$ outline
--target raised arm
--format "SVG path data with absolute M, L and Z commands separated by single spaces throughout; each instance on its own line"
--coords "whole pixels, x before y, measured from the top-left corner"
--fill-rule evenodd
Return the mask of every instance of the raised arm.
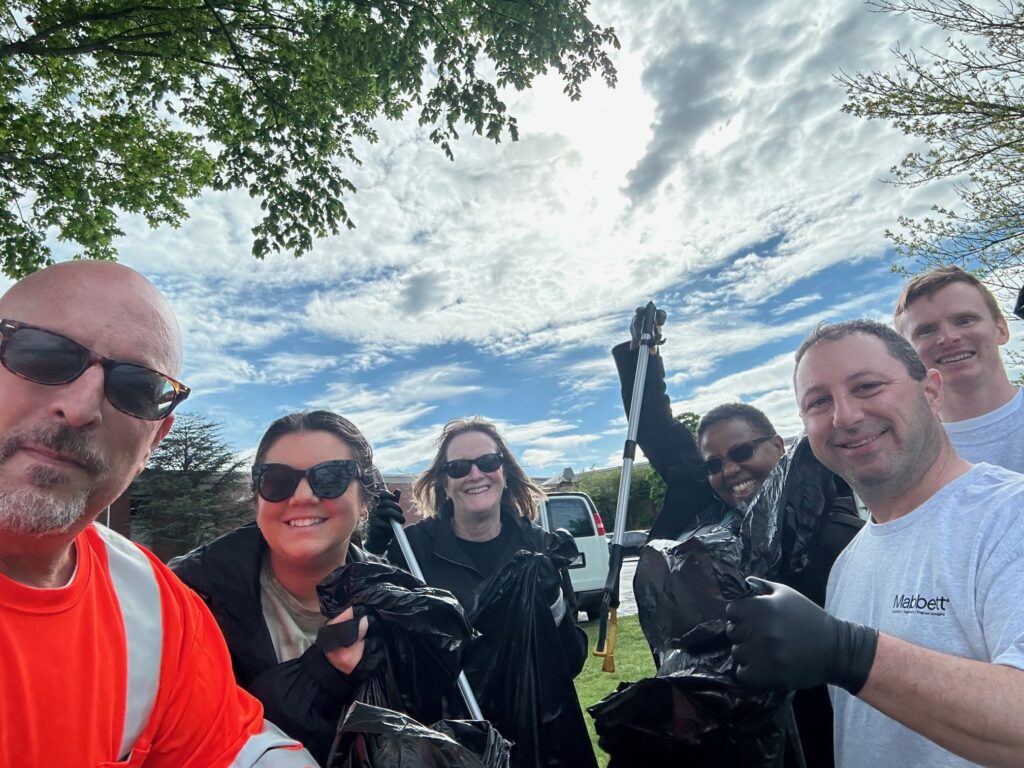
M 698 515 L 715 501 L 715 495 L 700 469 L 701 459 L 695 439 L 687 427 L 674 419 L 670 400 L 666 391 L 664 366 L 661 356 L 652 351 L 648 365 L 638 425 L 637 442 L 651 464 L 668 486 L 665 506 L 652 528 L 651 537 L 673 538 L 696 525 Z M 638 352 L 630 349 L 629 341 L 615 347 L 612 351 L 619 375 L 624 407 L 628 415 L 636 372 Z

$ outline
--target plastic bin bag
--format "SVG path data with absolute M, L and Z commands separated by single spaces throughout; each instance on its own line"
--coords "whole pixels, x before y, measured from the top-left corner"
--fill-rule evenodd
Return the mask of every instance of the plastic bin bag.
M 578 554 L 574 541 L 560 538 L 545 554 L 522 551 L 477 589 L 477 600 L 469 611 L 471 623 L 482 634 L 472 645 L 464 668 L 483 710 L 502 735 L 513 742 L 512 765 L 522 768 L 596 768 L 596 760 L 549 604 L 562 583 L 558 569 L 568 565 Z M 563 621 L 574 621 L 568 615 Z
M 456 768 L 507 768 L 509 745 L 487 721 L 442 721 L 446 700 L 457 695 L 455 682 L 462 665 L 462 658 L 474 633 L 458 601 L 447 591 L 430 588 L 406 572 L 391 565 L 374 562 L 354 562 L 335 570 L 318 587 L 322 613 L 334 617 L 351 605 L 356 616 L 366 615 L 371 622 L 363 657 L 372 656 L 369 675 L 357 690 L 354 703 L 341 722 L 326 768 L 388 768 L 406 766 L 449 766 Z M 441 720 L 430 727 L 420 724 Z
M 612 756 L 611 766 L 673 763 L 688 766 L 744 766 L 774 768 L 784 765 L 787 729 L 792 718 L 787 692 L 751 693 L 734 679 L 735 668 L 726 634 L 725 603 L 753 593 L 742 567 L 744 543 L 739 531 L 741 519 L 735 515 L 721 525 L 701 527 L 682 542 L 655 540 L 643 549 L 633 585 L 642 628 L 659 664 L 656 677 L 625 685 L 590 709 L 602 747 Z
M 356 701 L 349 710 L 340 729 L 340 742 L 336 747 L 337 754 L 345 756 L 334 764 L 351 768 L 507 768 L 509 764 L 509 745 L 488 722 L 449 720 L 439 722 L 428 728 L 407 715 Z
M 370 618 L 371 628 L 367 636 L 376 640 L 366 648 L 375 653 L 381 645 L 387 662 L 374 664 L 380 671 L 373 675 L 384 693 L 370 703 L 408 713 L 421 722 L 432 722 L 444 717 L 443 700 L 452 691 L 473 631 L 458 601 L 447 591 L 428 587 L 407 572 L 392 565 L 375 562 L 353 562 L 335 570 L 317 587 L 323 614 L 333 618 L 348 606 Z

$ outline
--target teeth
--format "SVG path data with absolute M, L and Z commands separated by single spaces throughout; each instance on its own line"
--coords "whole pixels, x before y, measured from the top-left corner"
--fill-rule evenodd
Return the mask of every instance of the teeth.
M 747 480 L 740 483 L 733 485 L 731 489 L 734 494 L 742 494 L 752 489 L 755 484 L 755 480 Z
M 489 487 L 478 487 L 466 490 L 465 493 L 468 495 L 478 495 L 487 492 L 489 489 Z
M 294 527 L 309 527 L 321 524 L 325 521 L 325 518 L 304 518 L 302 519 L 294 519 L 287 522 L 287 525 Z
M 964 352 L 959 354 L 942 357 L 937 360 L 938 363 L 942 364 L 963 361 L 973 356 L 974 352 Z

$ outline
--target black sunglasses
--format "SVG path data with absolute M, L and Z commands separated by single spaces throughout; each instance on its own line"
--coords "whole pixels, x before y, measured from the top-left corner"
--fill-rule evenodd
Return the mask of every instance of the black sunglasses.
M 104 372 L 104 390 L 107 400 L 117 409 L 133 417 L 148 420 L 159 420 L 170 414 L 176 406 L 189 396 L 191 389 L 167 375 L 138 364 L 106 358 L 70 338 L 48 330 L 4 318 L 0 323 L 0 363 L 10 372 L 24 379 L 44 385 L 55 386 L 67 384 L 77 379 L 94 364 L 100 364 Z
M 758 445 L 775 437 L 774 434 L 760 437 L 745 443 L 736 446 L 726 452 L 726 456 L 734 463 L 741 463 L 750 459 L 755 452 Z M 724 468 L 724 460 L 720 458 L 716 457 L 703 462 L 701 466 L 708 476 L 713 476 L 721 472 Z
M 457 459 L 449 461 L 442 465 L 442 469 L 451 479 L 459 479 L 469 474 L 474 463 L 482 472 L 487 473 L 493 472 L 503 465 L 504 458 L 502 454 L 497 452 L 482 455 L 474 459 Z
M 294 493 L 301 479 L 306 478 L 314 495 L 322 499 L 331 499 L 338 498 L 346 492 L 352 479 L 361 476 L 357 462 L 353 460 L 333 460 L 324 462 L 304 470 L 296 469 L 288 465 L 275 463 L 255 464 L 252 468 L 252 489 L 268 502 L 279 502 L 290 498 Z

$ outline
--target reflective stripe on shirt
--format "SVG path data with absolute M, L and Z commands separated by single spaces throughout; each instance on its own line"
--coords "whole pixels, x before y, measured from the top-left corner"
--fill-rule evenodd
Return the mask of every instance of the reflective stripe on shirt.
M 124 760 L 132 749 L 148 721 L 154 706 L 159 687 L 163 634 L 160 591 L 150 562 L 143 552 L 128 540 L 100 524 L 95 524 L 95 529 L 105 543 L 110 579 L 116 593 L 124 625 L 126 646 L 127 680 L 125 718 L 119 754 Z
M 305 749 L 301 749 L 296 741 L 287 737 L 274 725 L 264 719 L 263 730 L 258 734 L 251 736 L 228 768 L 316 768 L 316 763 Z

